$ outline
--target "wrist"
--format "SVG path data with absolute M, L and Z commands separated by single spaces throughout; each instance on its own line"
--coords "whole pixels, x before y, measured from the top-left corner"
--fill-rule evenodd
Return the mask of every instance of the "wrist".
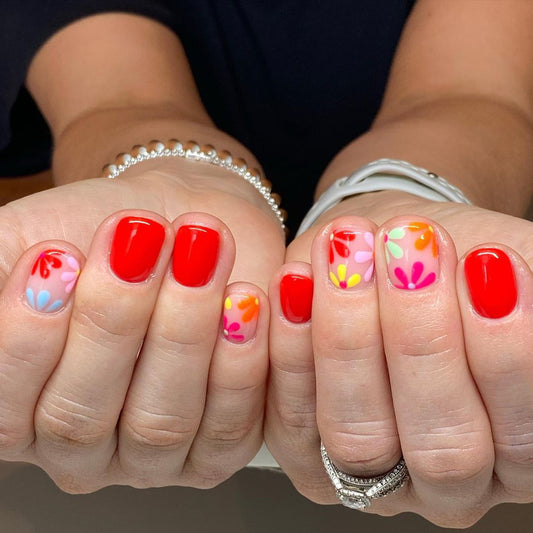
M 251 152 L 235 139 L 218 129 L 207 119 L 203 121 L 193 120 L 171 106 L 159 105 L 121 109 L 98 109 L 70 123 L 55 140 L 53 163 L 54 179 L 58 185 L 90 178 L 101 176 L 103 166 L 112 162 L 118 153 L 128 152 L 135 145 L 146 144 L 153 139 L 168 139 L 172 138 L 193 139 L 202 144 L 208 144 L 230 151 L 234 156 L 245 159 L 251 167 L 259 167 L 258 162 Z
M 395 216 L 399 215 L 420 213 L 422 211 L 437 209 L 443 205 L 442 202 L 437 202 L 416 196 L 407 192 L 390 190 L 382 190 L 384 191 L 371 192 L 349 197 L 343 200 L 338 204 L 325 212 L 317 219 L 313 226 L 321 225 L 325 224 L 338 217 L 356 215 L 372 220 L 378 225 Z
M 460 189 L 474 205 L 519 216 L 523 215 L 528 205 L 533 189 L 533 183 L 530 178 L 533 167 L 533 158 L 531 147 L 533 140 L 533 129 L 530 122 L 507 106 L 475 98 L 449 98 L 413 108 L 396 115 L 378 118 L 370 130 L 350 143 L 333 158 L 317 186 L 316 198 L 340 177 L 349 175 L 358 168 L 370 162 L 384 157 L 406 161 L 436 173 Z

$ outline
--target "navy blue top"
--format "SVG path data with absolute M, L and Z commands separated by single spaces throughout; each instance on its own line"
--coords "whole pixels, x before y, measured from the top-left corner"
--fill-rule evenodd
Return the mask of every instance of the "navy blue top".
M 315 183 L 331 158 L 346 144 L 368 129 L 379 107 L 394 52 L 403 26 L 415 0 L 70 0 L 4 0 L 0 24 L 0 120 L 0 176 L 24 175 L 48 168 L 50 159 L 50 135 L 47 125 L 24 86 L 28 65 L 39 47 L 55 32 L 76 19 L 99 12 L 120 11 L 142 14 L 162 22 L 176 32 L 184 46 L 203 102 L 217 126 L 237 138 L 255 153 L 290 213 L 289 223 L 292 227 L 309 207 Z

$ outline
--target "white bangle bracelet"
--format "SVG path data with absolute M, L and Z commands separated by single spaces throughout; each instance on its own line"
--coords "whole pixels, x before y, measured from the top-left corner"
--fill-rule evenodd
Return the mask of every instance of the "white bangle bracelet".
M 370 163 L 359 169 L 349 176 L 338 179 L 323 193 L 307 214 L 298 229 L 297 236 L 307 230 L 322 214 L 345 198 L 367 192 L 374 192 L 384 190 L 397 190 L 405 192 L 437 202 L 449 201 L 470 204 L 472 204 L 461 191 L 441 177 L 420 167 L 415 166 L 405 161 L 386 159 L 381 159 Z
M 114 179 L 131 167 L 143 161 L 160 157 L 178 157 L 193 161 L 204 162 L 228 170 L 241 177 L 255 188 L 266 200 L 284 230 L 285 230 L 286 211 L 280 208 L 281 197 L 277 194 L 271 192 L 271 184 L 267 179 L 262 178 L 258 169 L 249 169 L 244 160 L 235 158 L 227 151 L 218 151 L 211 145 L 201 146 L 192 140 L 184 144 L 175 139 L 170 139 L 165 143 L 156 140 L 150 141 L 147 146 L 135 145 L 129 153 L 117 154 L 115 163 L 104 166 L 102 172 L 104 177 Z

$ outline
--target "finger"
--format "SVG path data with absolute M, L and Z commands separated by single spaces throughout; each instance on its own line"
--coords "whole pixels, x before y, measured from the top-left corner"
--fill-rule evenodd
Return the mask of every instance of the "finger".
M 387 472 L 400 460 L 401 454 L 380 328 L 377 289 L 373 276 L 374 260 L 374 237 L 375 225 L 369 221 L 355 217 L 345 217 L 336 220 L 317 234 L 312 251 L 313 274 L 315 282 L 312 335 L 315 360 L 317 399 L 317 419 L 321 438 L 333 463 L 343 471 L 359 476 L 370 477 Z
M 270 371 L 268 387 L 265 428 L 265 441 L 272 454 L 299 492 L 314 501 L 335 503 L 336 499 L 329 480 L 325 472 L 320 455 L 320 437 L 317 429 L 315 378 L 311 333 L 311 313 L 313 285 L 310 265 L 302 262 L 291 262 L 284 265 L 272 279 L 269 292 L 271 312 L 270 327 Z
M 0 295 L 0 455 L 5 459 L 12 457 L 31 458 L 33 454 L 29 448 L 34 439 L 33 413 L 42 389 L 60 358 L 65 343 L 72 306 L 71 297 L 85 257 L 69 242 L 49 241 L 32 246 L 18 261 Z
M 493 463 L 492 442 L 488 418 L 467 365 L 460 316 L 455 287 L 456 258 L 454 245 L 447 233 L 433 222 L 415 217 L 399 217 L 388 222 L 378 231 L 376 257 L 381 323 L 399 434 L 403 452 L 411 477 L 416 497 L 422 504 L 418 511 L 427 517 L 432 512 L 458 516 L 481 506 L 491 482 Z
M 523 259 L 513 250 L 501 245 L 486 244 L 469 252 L 458 265 L 458 291 L 469 363 L 474 378 L 481 394 L 491 422 L 495 452 L 495 472 L 507 497 L 512 496 L 513 501 L 530 501 L 532 492 L 533 455 L 533 274 Z
M 37 452 L 45 463 L 49 460 L 49 471 L 60 488 L 64 480 L 60 479 L 64 472 L 76 472 L 79 478 L 100 479 L 116 448 L 115 426 L 122 408 L 135 362 L 147 328 L 163 274 L 166 270 L 171 251 L 172 235 L 170 224 L 154 212 L 126 211 L 115 214 L 104 221 L 95 234 L 84 271 L 79 280 L 67 340 L 62 358 L 44 389 L 35 413 L 36 441 Z
M 172 264 L 164 279 L 121 417 L 119 451 L 120 466 L 130 479 L 137 480 L 140 486 L 161 483 L 176 484 L 201 420 L 204 409 L 209 368 L 218 333 L 225 287 L 233 265 L 235 250 L 233 239 L 228 228 L 218 218 L 198 213 L 188 213 L 175 219 L 173 226 L 176 235 Z
M 254 458 L 263 441 L 263 421 L 268 365 L 268 335 L 269 309 L 267 297 L 259 288 L 247 283 L 236 283 L 229 287 L 225 296 L 223 318 L 210 369 L 206 403 L 201 423 L 188 457 L 184 472 L 185 479 L 189 478 L 197 486 L 208 487 L 218 485 Z

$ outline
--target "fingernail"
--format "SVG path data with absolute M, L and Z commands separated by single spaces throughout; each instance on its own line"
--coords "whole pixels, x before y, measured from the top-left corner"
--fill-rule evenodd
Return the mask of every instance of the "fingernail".
M 434 283 L 440 274 L 438 242 L 433 227 L 425 222 L 412 222 L 394 228 L 384 234 L 384 243 L 388 274 L 392 284 L 399 289 L 412 290 L 424 288 Z
M 245 294 L 233 294 L 226 297 L 224 304 L 223 325 L 223 336 L 228 340 L 234 343 L 244 343 L 254 337 L 256 332 L 259 312 L 259 300 L 255 295 Z
M 64 308 L 67 303 L 74 288 L 80 273 L 80 264 L 74 256 L 58 249 L 49 249 L 40 253 L 33 265 L 26 288 L 26 295 L 27 301 L 32 308 L 43 313 L 50 313 Z
M 283 313 L 286 319 L 294 323 L 304 323 L 309 321 L 311 317 L 313 290 L 313 282 L 309 277 L 294 274 L 284 275 L 280 282 L 280 300 Z
M 215 271 L 218 257 L 220 237 L 217 231 L 203 226 L 185 225 L 179 228 L 176 236 L 173 257 L 173 273 L 176 281 L 185 286 L 192 287 L 198 287 L 206 285 L 211 279 Z
M 500 249 L 492 248 L 483 248 L 474 251 L 467 255 L 464 262 L 464 272 L 472 304 L 477 313 L 483 317 L 495 319 L 506 316 L 515 308 L 517 301 L 517 290 L 515 277 L 511 261 L 507 254 Z
M 150 219 L 141 217 L 125 217 L 118 222 L 111 246 L 110 265 L 113 272 L 122 280 L 133 283 L 145 281 L 153 271 L 165 239 L 165 230 L 162 224 Z
M 361 232 L 353 230 L 335 230 L 330 234 L 329 253 L 329 277 L 331 281 L 337 288 L 344 289 L 351 289 L 357 287 L 366 286 L 372 278 L 374 267 L 374 235 L 370 232 Z

